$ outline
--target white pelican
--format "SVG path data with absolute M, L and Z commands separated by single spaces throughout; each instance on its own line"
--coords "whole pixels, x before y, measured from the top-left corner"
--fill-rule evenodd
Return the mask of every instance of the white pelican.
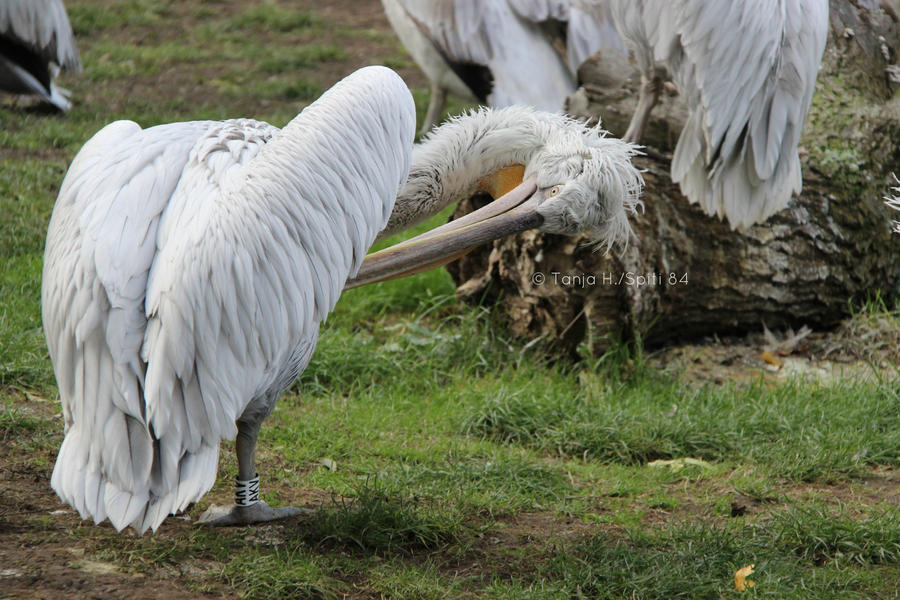
M 732 228 L 747 228 L 786 206 L 793 192 L 800 193 L 802 182 L 797 146 L 812 96 L 828 32 L 828 0 L 611 0 L 616 27 L 634 54 L 643 77 L 638 105 L 624 139 L 637 143 L 659 94 L 664 70 L 670 74 L 689 108 L 689 117 L 680 136 L 672 162 L 672 178 L 691 202 L 699 203 L 709 215 L 726 216 Z
M 524 104 L 548 111 L 561 111 L 565 99 L 575 91 L 573 74 L 590 53 L 607 46 L 624 50 L 624 45 L 613 27 L 606 0 L 382 0 L 387 17 L 399 38 L 431 82 L 431 99 L 420 134 L 428 131 L 439 121 L 448 91 L 466 100 L 497 107 Z M 558 44 L 566 47 L 565 58 L 558 50 Z
M 63 112 L 71 108 L 68 91 L 55 85 L 52 80 L 61 67 L 75 72 L 81 71 L 81 64 L 73 33 L 62 0 L 1 0 L 0 5 L 0 90 L 15 94 L 37 95 Z
M 74 159 L 62 185 L 49 226 L 42 283 L 42 305 L 45 333 L 59 388 L 66 429 L 50 484 L 83 518 L 110 519 L 115 528 L 156 529 L 165 517 L 200 499 L 214 484 L 220 440 L 237 438 L 238 476 L 235 506 L 208 511 L 203 520 L 214 524 L 249 523 L 296 514 L 297 508 L 272 509 L 258 499 L 255 448 L 258 429 L 280 395 L 302 373 L 316 345 L 319 325 L 333 308 L 348 277 L 356 274 L 379 229 L 401 230 L 481 187 L 496 194 L 524 182 L 480 213 L 367 259 L 355 285 L 402 274 L 414 267 L 435 265 L 475 244 L 530 227 L 563 234 L 592 230 L 596 240 L 611 243 L 630 234 L 626 213 L 636 202 L 642 179 L 630 162 L 634 147 L 567 118 L 520 107 L 475 113 L 450 121 L 413 152 L 415 113 L 412 96 L 400 78 L 385 67 L 367 67 L 345 78 L 281 129 L 250 119 L 177 123 L 142 129 L 130 120 L 111 123 L 89 140 Z

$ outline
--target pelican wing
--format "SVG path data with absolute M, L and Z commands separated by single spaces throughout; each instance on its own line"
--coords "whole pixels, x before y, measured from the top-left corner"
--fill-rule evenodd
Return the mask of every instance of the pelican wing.
M 147 365 L 145 392 L 148 422 L 159 440 L 159 467 L 162 489 L 173 490 L 182 483 L 181 474 L 196 448 L 218 447 L 220 439 L 236 435 L 235 421 L 244 411 L 267 407 L 304 368 L 314 346 L 320 324 L 335 305 L 347 278 L 356 272 L 375 236 L 385 226 L 398 192 L 407 177 L 415 127 L 415 107 L 410 93 L 398 75 L 381 66 L 361 70 L 340 82 L 275 135 L 255 157 L 243 162 L 228 158 L 243 146 L 234 122 L 222 124 L 196 145 L 160 224 L 158 250 L 149 277 L 146 306 L 148 324 L 141 353 Z M 165 515 L 206 492 L 213 479 L 187 496 L 180 496 L 143 524 L 154 528 Z
M 567 52 L 570 68 L 574 74 L 580 65 L 592 54 L 602 49 L 609 48 L 625 54 L 625 45 L 616 28 L 613 20 L 611 7 L 608 0 L 572 0 L 567 27 Z
M 372 66 L 346 78 L 281 130 L 254 120 L 171 124 L 143 130 L 130 121 L 110 124 L 89 141 L 75 159 L 63 185 L 49 228 L 42 293 L 45 331 L 59 384 L 67 431 L 52 478 L 53 488 L 85 517 L 109 518 L 115 527 L 156 528 L 170 512 L 181 510 L 207 492 L 215 480 L 219 440 L 236 435 L 235 421 L 255 398 L 273 399 L 302 371 L 314 348 L 319 323 L 333 307 L 347 277 L 354 272 L 390 213 L 398 190 L 407 177 L 416 116 L 411 95 L 396 73 Z
M 700 200 L 709 212 L 727 215 L 733 225 L 747 225 L 763 219 L 786 204 L 792 192 L 800 191 L 801 180 L 796 148 L 810 102 L 828 30 L 828 6 L 825 0 L 734 2 L 713 3 L 702 0 L 681 0 L 674 16 L 683 54 L 674 64 L 674 78 L 692 111 L 676 150 L 672 171 L 674 180 L 683 182 L 688 196 Z M 665 55 L 672 41 L 661 37 L 656 40 L 656 56 Z M 706 163 L 712 186 L 701 177 L 698 160 Z
M 184 123 L 143 130 L 131 121 L 118 121 L 105 127 L 86 143 L 73 162 L 63 183 L 49 226 L 42 283 L 42 305 L 44 329 L 58 384 L 67 433 L 51 480 L 55 490 L 84 516 L 93 515 L 98 522 L 108 515 L 118 528 L 127 524 L 141 507 L 127 500 L 106 502 L 127 489 L 146 495 L 152 460 L 152 441 L 147 429 L 142 394 L 144 367 L 139 355 L 145 327 L 144 298 L 147 277 L 154 254 L 158 221 L 177 183 L 190 149 L 208 125 L 204 123 Z
M 572 0 L 517 0 L 509 3 L 518 15 L 522 17 L 537 23 L 555 20 L 562 22 L 568 21 L 572 2 Z
M 75 71 L 81 71 L 81 64 L 72 29 L 64 6 L 61 0 L 4 0 L 0 5 L 0 37 L 6 37 L 30 49 L 46 60 L 54 62 L 61 67 Z
M 570 71 L 574 74 L 582 63 L 593 53 L 603 48 L 612 48 L 624 52 L 624 44 L 615 27 L 610 6 L 608 0 L 516 0 L 510 2 L 510 6 L 522 17 L 536 23 L 545 23 L 549 21 L 557 21 L 565 24 L 565 46 Z
M 398 0 L 403 8 L 444 57 L 448 64 L 471 63 L 485 65 L 491 60 L 497 50 L 495 37 L 492 33 L 492 29 L 496 30 L 496 10 L 497 0 Z
M 547 111 L 560 110 L 566 97 L 574 91 L 574 83 L 561 53 L 547 37 L 541 25 L 519 15 L 507 0 L 383 0 L 387 14 L 399 36 L 433 83 L 455 92 L 461 87 L 483 103 L 498 107 L 520 104 L 528 104 Z M 441 72 L 450 70 L 456 77 L 448 78 Z

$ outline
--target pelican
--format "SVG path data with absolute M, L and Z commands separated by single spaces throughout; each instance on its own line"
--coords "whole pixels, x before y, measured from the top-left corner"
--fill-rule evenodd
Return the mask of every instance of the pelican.
M 690 112 L 672 159 L 671 176 L 691 203 L 699 203 L 708 214 L 726 218 L 733 229 L 750 227 L 785 207 L 794 193 L 799 193 L 803 184 L 797 148 L 802 127 L 808 111 L 828 32 L 828 0 L 611 0 L 615 26 L 633 52 L 642 76 L 638 105 L 624 139 L 637 143 L 657 100 L 666 71 L 672 77 Z
M 176 123 L 143 129 L 131 121 L 113 121 L 87 142 L 73 160 L 59 192 L 48 229 L 42 284 L 43 323 L 61 399 L 66 431 L 51 478 L 52 489 L 83 516 L 144 532 L 201 498 L 215 482 L 220 440 L 235 439 L 238 468 L 234 506 L 211 507 L 200 520 L 215 525 L 258 522 L 297 514 L 295 507 L 273 508 L 260 501 L 255 452 L 258 430 L 279 396 L 302 373 L 315 348 L 320 324 L 333 308 L 344 287 L 382 280 L 439 264 L 479 243 L 531 227 L 566 235 L 588 230 L 597 242 L 610 244 L 631 234 L 626 212 L 635 208 L 642 178 L 631 163 L 634 147 L 560 115 L 519 107 L 474 112 L 449 122 L 414 150 L 415 108 L 409 89 L 391 69 L 368 66 L 342 80 L 281 129 L 249 119 Z M 476 214 L 362 260 L 376 236 L 402 230 L 478 189 L 499 197 Z
M 624 45 L 613 27 L 606 0 L 382 0 L 387 17 L 399 38 L 431 82 L 431 99 L 420 133 L 426 132 L 439 122 L 448 92 L 466 100 L 496 107 L 524 104 L 548 111 L 562 110 L 565 99 L 575 91 L 574 73 L 589 54 L 606 46 L 624 51 Z M 565 44 L 566 57 L 557 50 L 558 44 Z
M 68 111 L 71 107 L 68 91 L 55 85 L 52 80 L 61 67 L 77 73 L 82 69 L 72 29 L 62 0 L 3 0 L 0 4 L 0 90 L 15 94 L 37 95 L 61 111 Z

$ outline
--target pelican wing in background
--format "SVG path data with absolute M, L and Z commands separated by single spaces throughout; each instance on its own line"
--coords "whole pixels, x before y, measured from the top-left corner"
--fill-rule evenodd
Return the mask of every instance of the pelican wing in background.
M 481 3 L 474 0 L 385 0 L 384 5 L 389 19 L 414 58 L 430 78 L 459 96 L 486 104 L 493 89 L 493 78 L 489 65 L 494 60 L 496 43 L 489 28 L 491 22 L 496 22 L 500 16 L 495 14 L 497 6 L 494 2 Z
M 754 2 L 702 3 L 710 8 L 703 10 L 696 1 L 686 4 L 678 19 L 684 59 L 675 76 L 679 90 L 693 85 L 690 94 L 704 108 L 692 111 L 673 158 L 673 179 L 682 184 L 687 196 L 697 198 L 707 212 L 727 216 L 731 222 L 746 227 L 785 207 L 792 193 L 800 193 L 802 182 L 797 146 L 814 89 L 828 29 L 828 6 L 826 0 L 758 0 Z M 734 23 L 741 28 L 741 36 L 730 35 L 721 22 Z
M 565 36 L 564 41 L 569 69 L 573 76 L 577 74 L 578 67 L 593 53 L 604 48 L 611 48 L 623 53 L 627 52 L 624 43 L 616 29 L 608 0 L 517 0 L 510 5 L 520 16 L 536 23 L 545 23 L 556 21 L 565 26 Z
M 633 50 L 646 81 L 653 78 L 656 64 L 665 65 L 689 107 L 689 117 L 677 145 L 672 164 L 672 175 L 690 201 L 699 203 L 709 214 L 727 217 L 732 227 L 747 227 L 766 218 L 786 206 L 792 194 L 800 191 L 802 182 L 797 147 L 814 88 L 828 30 L 828 0 L 766 0 L 709 2 L 705 0 L 612 0 L 618 29 Z M 635 142 L 641 127 L 636 125 L 653 104 L 643 96 L 627 137 Z
M 427 131 L 438 121 L 448 91 L 467 99 L 476 99 L 483 104 L 498 107 L 524 104 L 548 111 L 560 111 L 566 97 L 574 91 L 574 83 L 565 61 L 540 25 L 519 15 L 507 0 L 383 0 L 386 14 L 398 36 L 432 83 L 432 99 L 421 131 Z
M 502 15 L 497 13 L 498 3 L 475 0 L 400 0 L 401 6 L 442 53 L 451 60 L 484 64 L 491 60 L 496 53 L 498 41 L 492 34 L 491 29 Z
M 27 48 L 46 61 L 52 61 L 62 68 L 77 71 L 81 71 L 81 64 L 72 29 L 63 3 L 59 0 L 6 0 L 0 3 L 0 36 Z
M 62 68 L 77 72 L 81 70 L 81 64 L 72 29 L 62 0 L 4 0 L 0 5 L 0 89 L 11 93 L 38 95 L 64 112 L 71 107 L 67 91 L 57 87 L 51 80 L 57 69 Z

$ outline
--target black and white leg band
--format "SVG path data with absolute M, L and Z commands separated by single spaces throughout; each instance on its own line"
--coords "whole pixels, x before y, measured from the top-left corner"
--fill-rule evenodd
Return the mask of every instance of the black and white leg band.
M 235 488 L 235 503 L 239 506 L 250 506 L 259 502 L 259 477 L 258 472 L 253 479 L 247 480 L 236 479 Z

